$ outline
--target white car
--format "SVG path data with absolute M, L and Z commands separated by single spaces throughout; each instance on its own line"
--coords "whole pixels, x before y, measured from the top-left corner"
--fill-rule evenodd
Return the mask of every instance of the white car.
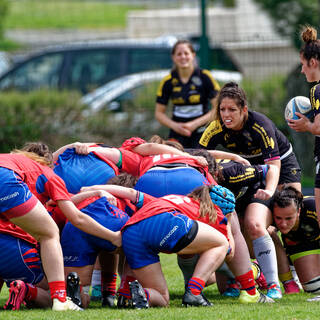
M 119 104 L 116 100 L 131 90 L 152 82 L 159 81 L 171 71 L 166 69 L 164 70 L 158 70 L 136 73 L 120 77 L 109 82 L 82 97 L 82 103 L 90 106 L 90 112 L 96 112 L 106 107 L 110 110 L 116 110 Z M 212 75 L 217 81 L 225 83 L 230 81 L 241 82 L 242 78 L 242 74 L 239 72 L 216 70 L 211 70 Z

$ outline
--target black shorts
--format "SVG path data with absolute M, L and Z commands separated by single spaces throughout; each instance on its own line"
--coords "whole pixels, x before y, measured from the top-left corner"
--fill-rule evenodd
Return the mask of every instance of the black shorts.
M 254 194 L 252 193 L 242 197 L 237 200 L 236 201 L 236 207 L 235 209 L 239 217 L 244 217 L 247 206 L 252 203 L 259 203 L 264 205 L 271 210 L 272 210 L 272 198 L 271 198 L 267 200 L 263 200 L 256 198 L 254 198 Z
M 296 157 L 294 153 L 291 153 L 291 154 L 281 161 L 281 167 L 279 180 L 278 184 L 290 183 L 301 182 L 301 169 Z
M 188 246 L 195 238 L 198 232 L 198 223 L 199 222 L 195 221 L 194 222 L 188 233 L 181 238 L 179 240 L 173 248 L 172 251 L 174 253 L 178 252 Z
M 291 256 L 296 254 L 310 251 L 314 250 L 318 250 L 320 249 L 320 245 L 319 240 L 312 241 L 304 240 L 300 240 L 299 243 L 293 246 L 287 246 L 286 245 L 285 250 L 288 256 Z

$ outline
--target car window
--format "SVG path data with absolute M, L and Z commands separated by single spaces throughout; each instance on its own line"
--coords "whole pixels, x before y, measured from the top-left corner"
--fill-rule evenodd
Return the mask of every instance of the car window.
M 8 89 L 13 88 L 23 90 L 36 89 L 46 87 L 54 88 L 58 88 L 59 82 L 59 74 L 60 70 L 63 60 L 63 54 L 52 54 L 38 57 L 33 59 L 22 65 L 6 76 L 0 83 L 0 89 Z
M 160 49 L 133 49 L 129 51 L 128 68 L 128 73 L 134 73 L 148 70 L 163 69 L 169 69 L 172 65 L 170 49 L 164 49 L 166 50 Z
M 67 82 L 67 87 L 80 90 L 83 94 L 89 92 L 108 81 L 109 81 L 123 74 L 121 63 L 121 51 L 116 49 L 114 50 L 87 50 L 80 52 L 74 52 L 71 58 L 70 73 Z

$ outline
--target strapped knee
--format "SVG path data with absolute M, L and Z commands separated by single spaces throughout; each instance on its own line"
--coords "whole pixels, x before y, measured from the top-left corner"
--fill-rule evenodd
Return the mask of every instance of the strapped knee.
M 312 293 L 320 293 L 320 276 L 319 276 L 317 277 L 316 277 L 307 282 L 302 284 L 302 286 L 305 292 Z

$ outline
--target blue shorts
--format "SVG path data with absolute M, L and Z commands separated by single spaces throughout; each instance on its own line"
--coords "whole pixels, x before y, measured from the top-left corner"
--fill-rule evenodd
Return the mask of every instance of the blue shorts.
M 178 212 L 169 213 L 168 211 L 151 217 L 129 226 L 124 229 L 122 236 L 122 246 L 129 265 L 133 269 L 140 268 L 155 263 L 159 262 L 159 252 L 172 253 L 180 251 L 190 243 L 196 235 L 196 233 L 191 235 L 190 241 L 185 242 L 185 245 L 177 249 L 176 246 L 182 238 L 188 235 L 193 226 L 196 222 L 190 219 L 186 216 Z
M 67 189 L 70 193 L 78 193 L 81 187 L 86 186 L 90 186 L 98 184 L 104 184 L 111 178 L 115 176 L 115 173 L 112 167 L 110 167 L 107 163 L 100 159 L 92 153 L 85 155 L 77 154 L 74 148 L 65 150 L 61 155 L 60 154 L 55 167 L 54 172 L 61 177 L 64 181 L 66 185 Z
M 79 267 L 89 265 L 93 265 L 99 252 L 103 250 L 110 252 L 114 251 L 117 248 L 111 242 L 86 233 L 80 230 L 68 222 L 64 228 L 61 237 L 61 243 L 64 259 L 64 265 L 67 267 Z M 127 214 L 122 211 L 108 202 L 105 197 L 102 197 L 81 210 L 83 212 L 91 217 L 103 226 L 113 231 L 119 231 L 129 218 Z
M 187 195 L 196 188 L 209 183 L 205 177 L 197 170 L 193 168 L 189 167 L 183 167 L 179 168 L 163 169 L 158 168 L 149 170 L 142 176 L 139 179 L 135 186 L 135 189 L 149 194 L 155 197 L 161 197 L 170 194 L 174 194 Z
M 0 167 L 0 212 L 3 213 L 9 211 L 4 215 L 8 218 L 12 217 L 21 216 L 25 214 L 32 209 L 37 202 L 36 198 L 30 191 L 26 183 L 23 182 L 19 176 L 13 171 L 4 167 Z
M 4 234 L 0 234 L 0 246 L 1 250 L 0 261 L 0 276 L 8 285 L 12 281 L 18 279 L 22 280 L 28 283 L 36 284 L 40 282 L 44 276 L 43 270 L 42 269 L 40 257 L 38 249 L 30 243 L 21 239 L 10 235 Z

